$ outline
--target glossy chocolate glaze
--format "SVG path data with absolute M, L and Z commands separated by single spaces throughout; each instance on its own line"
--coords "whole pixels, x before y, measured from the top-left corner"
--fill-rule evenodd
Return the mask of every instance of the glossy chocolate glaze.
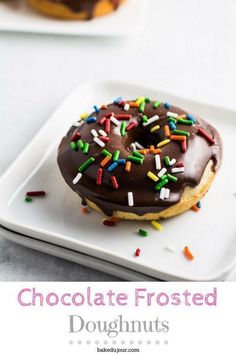
M 109 104 L 106 109 L 101 109 L 98 113 L 94 112 L 90 115 L 97 117 L 97 122 L 89 124 L 85 122 L 78 128 L 72 126 L 61 142 L 58 152 L 58 164 L 64 179 L 73 190 L 80 195 L 84 202 L 86 198 L 97 204 L 104 213 L 111 216 L 114 210 L 134 213 L 138 215 L 143 215 L 149 212 L 157 213 L 179 202 L 186 186 L 194 187 L 198 185 L 209 161 L 213 162 L 212 169 L 216 172 L 220 165 L 222 157 L 222 141 L 216 129 L 203 120 L 197 117 L 197 123 L 191 126 L 183 125 L 178 123 L 177 129 L 188 131 L 191 135 L 187 140 L 188 150 L 183 153 L 179 142 L 173 141 L 162 147 L 160 155 L 163 167 L 165 167 L 163 160 L 166 155 L 177 160 L 177 163 L 183 162 L 185 167 L 185 173 L 176 174 L 178 182 L 169 182 L 167 186 L 171 191 L 169 199 L 159 200 L 160 192 L 155 190 L 156 183 L 147 177 L 147 172 L 159 173 L 155 167 L 154 154 L 146 154 L 142 165 L 132 164 L 131 172 L 126 172 L 124 166 L 118 166 L 113 172 L 108 172 L 107 168 L 110 164 L 104 167 L 102 185 L 97 187 L 96 183 L 97 171 L 104 156 L 100 154 L 103 148 L 98 146 L 93 140 L 91 129 L 99 130 L 105 128 L 97 123 L 104 115 L 110 112 L 117 114 L 132 114 L 132 120 L 138 121 L 138 126 L 127 133 L 124 137 L 120 136 L 119 130 L 115 129 L 115 125 L 111 123 L 111 131 L 108 135 L 111 140 L 106 144 L 105 149 L 112 153 L 117 149 L 121 150 L 119 158 L 127 159 L 132 153 L 129 145 L 136 141 L 147 148 L 151 145 L 156 145 L 165 138 L 163 126 L 168 122 L 167 112 L 171 111 L 180 115 L 189 113 L 181 109 L 171 105 L 169 109 L 165 108 L 163 103 L 158 109 L 153 108 L 153 101 L 146 104 L 145 114 L 149 118 L 155 115 L 159 116 L 159 121 L 144 127 L 141 118 L 138 108 L 130 108 L 128 112 L 123 111 L 123 107 L 116 104 Z M 90 149 L 88 155 L 83 154 L 80 150 L 75 151 L 70 148 L 70 139 L 76 131 L 80 132 L 82 140 L 90 144 Z M 95 157 L 95 162 L 84 171 L 79 183 L 74 186 L 72 182 L 78 171 L 78 167 L 91 156 Z M 212 146 L 206 139 L 197 133 L 199 127 L 203 128 L 216 142 Z M 134 207 L 128 207 L 127 194 L 132 190 L 134 198 Z M 110 180 L 111 175 L 115 175 L 119 185 L 117 191 L 112 186 Z M 153 133 L 150 132 L 150 128 L 157 124 L 160 125 L 160 129 Z M 170 174 L 173 166 L 167 168 Z
M 96 4 L 101 0 L 51 0 L 49 1 L 54 2 L 62 4 L 68 7 L 71 11 L 76 12 L 85 12 L 87 15 L 87 19 L 89 20 L 93 18 L 94 16 L 94 11 Z M 119 0 L 109 0 L 112 5 L 113 5 L 115 11 L 119 6 L 121 1 Z

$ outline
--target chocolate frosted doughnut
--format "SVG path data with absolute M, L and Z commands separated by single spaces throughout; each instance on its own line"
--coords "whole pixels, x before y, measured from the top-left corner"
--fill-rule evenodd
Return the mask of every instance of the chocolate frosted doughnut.
M 117 9 L 124 0 L 28 0 L 31 6 L 36 10 L 44 14 L 54 17 L 66 19 L 91 20 L 94 17 L 105 15 Z
M 121 98 L 116 99 L 112 104 L 95 107 L 94 113 L 81 115 L 81 120 L 73 125 L 61 142 L 58 151 L 58 164 L 64 179 L 73 190 L 80 195 L 84 204 L 86 203 L 109 216 L 115 216 L 127 219 L 155 219 L 164 218 L 179 214 L 190 208 L 200 200 L 208 190 L 220 165 L 222 157 L 222 142 L 217 130 L 202 119 L 168 103 L 164 103 L 141 97 L 136 100 L 130 101 L 125 101 Z

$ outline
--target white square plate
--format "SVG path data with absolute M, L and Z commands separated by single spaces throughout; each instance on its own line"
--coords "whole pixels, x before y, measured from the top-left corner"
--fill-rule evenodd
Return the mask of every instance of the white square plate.
M 29 144 L 0 180 L 0 223 L 9 229 L 32 237 L 39 240 L 44 241 L 111 262 L 130 269 L 157 278 L 165 280 L 222 280 L 227 277 L 235 264 L 236 258 L 236 224 L 235 211 L 236 205 L 235 164 L 236 138 L 236 113 L 225 109 L 190 101 L 151 89 L 123 83 L 101 82 L 92 84 L 84 84 L 71 93 Z M 115 228 L 106 227 L 101 223 L 102 215 L 94 211 L 86 215 L 80 213 L 80 199 L 66 184 L 60 174 L 56 161 L 58 145 L 62 136 L 82 112 L 86 111 L 95 104 L 100 104 L 111 101 L 116 97 L 121 95 L 125 97 L 134 97 L 144 95 L 154 99 L 167 100 L 174 104 L 199 115 L 205 118 L 219 130 L 223 138 L 225 151 L 223 164 L 212 187 L 202 202 L 203 207 L 200 213 L 189 211 L 177 217 L 163 221 L 164 231 L 158 233 L 149 222 L 119 222 Z M 36 199 L 31 203 L 24 203 L 25 191 L 42 189 L 48 192 L 47 198 Z M 190 262 L 185 259 L 182 252 L 185 245 L 189 245 L 195 256 L 195 260 Z M 146 238 L 139 237 L 137 232 L 140 227 L 147 229 L 150 235 Z M 134 252 L 138 246 L 141 250 L 141 256 L 134 258 Z M 175 249 L 176 253 L 169 253 L 164 249 L 168 245 Z
M 98 36 L 119 36 L 134 35 L 142 31 L 145 21 L 148 2 L 145 0 L 127 0 L 127 3 L 123 4 L 117 11 L 109 15 L 94 19 L 90 21 L 73 21 L 59 20 L 43 16 L 32 10 L 28 5 L 25 0 L 15 0 L 13 1 L 0 2 L 0 31 L 23 32 L 52 34 L 75 35 Z

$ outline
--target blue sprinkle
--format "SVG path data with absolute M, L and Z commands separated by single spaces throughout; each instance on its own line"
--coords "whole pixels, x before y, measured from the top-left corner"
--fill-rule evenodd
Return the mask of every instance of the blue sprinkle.
M 165 101 L 164 106 L 166 109 L 170 109 L 171 106 L 170 103 L 166 102 Z
M 121 97 L 119 97 L 115 99 L 113 103 L 116 104 L 117 104 L 124 99 Z
M 108 169 L 109 172 L 113 171 L 118 165 L 118 164 L 119 163 L 115 162 L 111 164 Z
M 198 201 L 197 206 L 199 208 L 201 208 L 201 203 L 202 202 Z
M 125 165 L 126 163 L 126 159 L 119 159 L 116 161 L 118 164 L 119 165 Z
M 169 122 L 169 126 L 171 130 L 176 130 L 176 126 L 173 122 Z
M 99 110 L 98 106 L 94 105 L 93 107 L 96 112 L 97 112 L 98 114 Z
M 86 121 L 88 124 L 96 122 L 97 118 L 93 116 L 88 118 L 87 117 Z
M 191 114 L 187 114 L 187 119 L 193 121 L 195 124 L 197 122 L 196 118 L 192 115 Z

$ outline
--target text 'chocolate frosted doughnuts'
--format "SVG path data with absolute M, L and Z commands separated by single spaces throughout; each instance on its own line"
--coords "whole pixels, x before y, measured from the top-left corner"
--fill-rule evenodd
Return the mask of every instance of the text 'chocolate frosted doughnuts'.
M 131 101 L 118 98 L 111 104 L 98 107 L 94 106 L 94 111 L 90 114 L 83 114 L 81 120 L 73 125 L 61 142 L 58 151 L 58 164 L 64 179 L 73 190 L 80 195 L 83 201 L 91 201 L 102 210 L 105 214 L 110 215 L 117 211 L 131 213 L 142 216 L 148 213 L 158 213 L 180 202 L 182 194 L 187 186 L 193 188 L 198 185 L 209 162 L 212 161 L 212 171 L 216 172 L 220 165 L 222 154 L 222 144 L 221 139 L 216 129 L 198 117 L 168 103 L 163 103 L 159 101 L 152 101 L 147 98 L 142 97 Z

